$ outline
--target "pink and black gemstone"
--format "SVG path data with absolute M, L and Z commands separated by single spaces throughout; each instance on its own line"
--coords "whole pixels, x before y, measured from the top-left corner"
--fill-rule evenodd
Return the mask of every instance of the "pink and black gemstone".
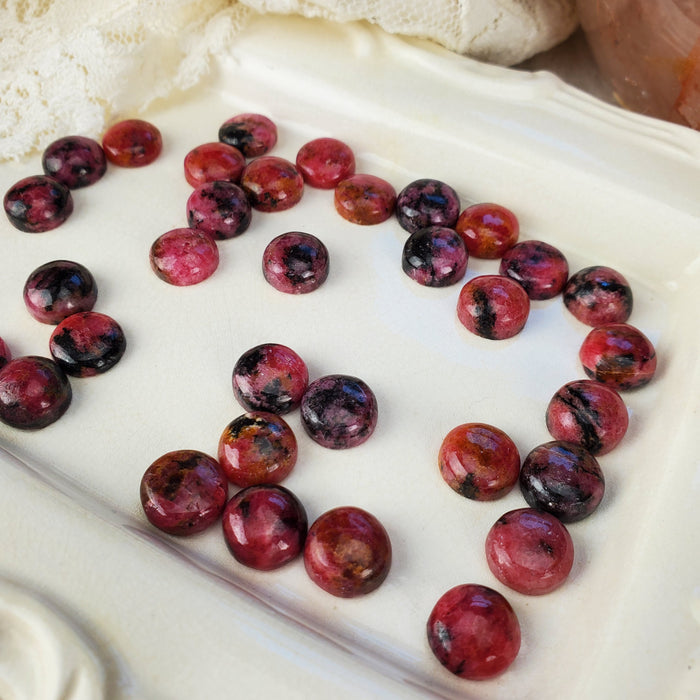
M 87 377 L 106 372 L 120 360 L 126 349 L 126 340 L 121 327 L 115 320 L 105 314 L 89 311 L 73 314 L 62 321 L 52 333 L 49 343 L 51 355 L 67 374 L 77 377 Z
M 37 175 L 24 178 L 13 185 L 5 194 L 3 203 L 6 214 L 11 224 L 16 228 L 22 231 L 32 233 L 40 233 L 55 229 L 66 221 L 73 211 L 73 199 L 69 188 L 54 178 L 43 175 Z
M 521 642 L 520 624 L 512 607 L 504 596 L 489 587 L 477 584 L 461 584 L 450 589 L 440 597 L 429 615 L 427 626 L 427 636 L 430 647 L 438 661 L 449 671 L 459 677 L 470 680 L 485 680 L 500 675 L 511 665 L 519 653 Z
M 372 434 L 377 424 L 378 412 L 376 397 L 368 385 L 362 379 L 346 375 L 336 374 L 319 378 L 310 384 L 302 400 L 301 407 L 302 423 L 308 435 L 317 443 L 331 449 L 345 449 L 363 444 Z
M 86 267 L 76 262 L 65 260 L 56 260 L 41 265 L 30 274 L 23 288 L 23 298 L 27 309 L 33 318 L 43 323 L 57 324 L 70 315 L 79 312 L 91 311 L 96 303 L 98 289 L 94 277 Z
M 465 284 L 460 292 L 457 305 L 457 315 L 462 325 L 474 334 L 488 339 L 497 340 L 510 338 L 518 334 L 524 326 L 529 315 L 530 307 L 529 297 L 523 287 L 511 278 L 498 275 L 479 275 Z
M 546 409 L 546 425 L 553 438 L 579 444 L 594 455 L 604 455 L 611 451 L 622 439 L 627 431 L 629 420 L 627 409 L 620 395 L 611 387 L 592 380 L 577 380 L 566 384 L 555 393 Z
M 534 448 L 524 460 L 520 475 L 520 486 L 522 494 L 530 507 L 550 513 L 566 523 L 582 520 L 594 512 L 602 500 L 605 489 L 605 482 L 602 470 L 594 456 L 578 445 L 561 441 L 552 441 Z
M 450 186 L 440 180 L 424 178 L 412 182 L 401 190 L 396 199 L 395 214 L 400 226 L 410 233 L 414 233 L 428 227 L 435 226 L 453 228 L 458 220 L 461 204 L 457 192 Z
M 522 285 L 531 300 L 544 300 L 552 298 L 561 292 L 568 279 L 569 268 L 567 260 L 560 250 L 542 241 L 529 240 L 517 243 L 506 251 L 501 260 L 499 270 L 500 274 L 515 280 Z
M 202 532 L 212 525 L 220 516 L 225 506 L 228 493 L 228 482 L 222 468 L 214 458 L 197 450 L 177 450 L 165 454 L 152 463 L 143 475 L 140 486 L 140 500 L 146 516 L 150 523 L 168 534 L 182 536 Z
M 637 328 L 625 323 L 610 323 L 591 330 L 584 340 L 579 351 L 579 357 L 586 375 L 590 378 L 612 387 L 619 391 L 640 388 L 649 383 L 656 372 L 657 360 L 655 349 L 650 340 Z
M 633 308 L 633 296 L 631 288 L 625 277 L 617 271 L 605 266 L 591 266 L 576 272 L 568 281 L 563 291 L 563 300 L 566 307 L 576 319 L 587 325 L 594 327 L 610 323 L 622 323 L 628 320 Z
M 282 234 L 273 239 L 265 248 L 262 265 L 264 277 L 269 284 L 279 291 L 288 294 L 302 294 L 314 291 L 326 281 L 329 270 L 329 255 L 326 247 L 321 240 L 311 234 L 293 231 Z
M 97 141 L 83 136 L 67 136 L 52 142 L 45 150 L 42 156 L 42 166 L 45 174 L 57 180 L 70 189 L 76 189 L 92 185 L 102 178 L 106 171 L 107 161 L 103 148 Z
M 235 494 L 225 507 L 222 521 L 224 538 L 231 553 L 238 562 L 257 570 L 267 571 L 279 568 L 298 557 L 303 550 L 308 528 L 307 514 L 300 500 L 288 489 L 276 484 L 249 486 Z
M 253 347 L 242 354 L 234 365 L 232 382 L 234 394 L 239 403 L 250 411 L 264 411 L 277 414 L 285 414 L 297 408 L 300 404 L 308 385 L 309 377 L 307 366 L 299 355 L 289 347 L 275 343 L 267 343 Z
M 440 226 L 433 226 L 413 232 L 406 241 L 402 253 L 402 270 L 412 279 L 423 286 L 434 287 L 442 287 L 454 284 L 463 278 L 467 268 L 468 260 L 468 253 L 462 240 L 453 229 Z
M 38 429 L 46 427 L 60 418 L 68 408 L 72 399 L 72 390 L 67 376 L 58 364 L 51 359 L 37 356 L 22 356 L 9 361 L 0 370 L 0 420 L 10 426 L 21 429 Z
M 263 155 L 273 148 L 277 141 L 277 127 L 267 116 L 253 113 L 243 113 L 226 120 L 220 127 L 218 134 L 219 141 L 235 147 L 247 158 L 252 158 Z
M 243 189 L 233 182 L 220 180 L 201 184 L 189 195 L 186 206 L 187 219 L 189 227 L 206 233 L 214 239 L 222 240 L 239 236 L 247 230 L 251 222 L 252 214 L 251 206 Z

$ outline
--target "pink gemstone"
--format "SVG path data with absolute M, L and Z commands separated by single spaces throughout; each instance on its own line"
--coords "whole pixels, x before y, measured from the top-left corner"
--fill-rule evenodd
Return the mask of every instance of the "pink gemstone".
M 490 569 L 499 581 L 514 590 L 527 595 L 540 595 L 548 593 L 562 585 L 570 573 L 574 559 L 574 547 L 571 537 L 563 523 L 553 515 L 529 508 L 523 508 L 508 512 L 499 518 L 489 531 L 485 544 L 486 559 Z
M 627 430 L 629 421 L 627 409 L 623 400 L 613 388 L 592 380 L 577 380 L 566 384 L 552 397 L 546 411 L 546 426 L 554 439 L 578 444 L 594 455 L 605 455 L 620 443 Z
M 25 356 L 9 360 L 0 370 L 0 420 L 10 426 L 21 429 L 38 429 L 46 427 L 60 418 L 68 408 L 72 399 L 72 389 L 66 374 L 52 359 L 35 356 Z
M 73 313 L 58 324 L 50 337 L 49 344 L 51 355 L 67 374 L 78 377 L 86 377 L 104 373 L 113 367 L 122 357 L 126 349 L 126 341 L 123 331 L 117 322 L 108 315 L 92 311 Z
M 251 220 L 251 207 L 244 190 L 233 182 L 219 180 L 201 184 L 189 196 L 186 205 L 187 218 L 189 227 L 205 232 L 215 240 L 222 240 L 236 237 L 248 230 Z
M 656 372 L 657 360 L 655 350 L 651 342 L 643 333 L 633 326 L 622 323 L 612 323 L 594 329 L 585 337 L 579 352 L 579 358 L 588 377 L 619 390 L 627 390 L 641 387 L 650 382 Z
M 610 268 L 602 266 L 592 266 L 576 272 L 568 281 L 563 290 L 563 300 L 566 307 L 576 319 L 589 326 L 596 327 L 610 323 L 623 323 L 630 317 L 633 306 L 633 296 L 631 288 L 624 276 Z
M 500 498 L 509 492 L 517 482 L 520 469 L 520 457 L 517 448 L 508 435 L 498 428 L 482 423 L 468 423 L 453 428 L 443 440 L 438 455 L 438 463 L 441 475 L 447 484 L 458 493 L 468 498 L 483 501 L 494 500 Z
M 151 123 L 137 119 L 128 119 L 117 123 L 110 127 L 104 134 L 102 144 L 107 160 L 117 166 L 131 168 L 146 166 L 156 160 L 162 151 L 162 137 L 160 131 Z
M 56 260 L 41 265 L 30 274 L 23 288 L 23 298 L 25 305 L 31 316 L 42 323 L 57 324 L 72 314 L 92 310 L 96 302 L 98 291 L 97 285 L 93 276 L 88 269 L 81 264 L 65 260 Z
M 218 448 L 218 458 L 229 480 L 237 486 L 242 487 L 261 484 L 279 483 L 290 474 L 297 460 L 297 441 L 291 428 L 282 418 L 275 414 L 259 411 L 252 411 L 237 417 L 224 430 L 220 438 Z
M 211 276 L 217 268 L 219 263 L 219 254 L 217 246 L 213 239 L 206 233 L 190 228 L 177 228 L 162 234 L 153 244 L 150 251 L 150 262 L 153 270 L 159 278 L 170 284 L 177 286 L 185 286 L 197 284 Z
M 441 226 L 451 228 L 455 227 L 460 211 L 460 200 L 456 191 L 445 183 L 439 180 L 424 178 L 412 182 L 401 190 L 397 197 L 395 209 L 398 222 L 402 227 L 410 233 L 414 233 L 430 226 Z
M 443 287 L 457 283 L 463 278 L 466 272 L 468 261 L 468 254 L 462 240 L 453 229 L 440 226 L 431 226 L 411 234 L 406 241 L 402 253 L 402 270 L 412 279 L 423 286 L 434 287 Z
M 274 156 L 262 156 L 250 162 L 243 171 L 241 178 L 241 185 L 254 209 L 264 212 L 270 212 L 287 210 L 297 204 L 303 196 L 304 180 L 294 164 L 287 160 Z
M 47 176 L 52 177 L 71 189 L 81 188 L 94 184 L 105 174 L 107 164 L 105 154 L 99 143 L 90 138 L 79 136 L 67 136 L 59 139 L 50 144 L 45 150 L 42 156 L 42 167 Z
M 235 398 L 249 411 L 264 411 L 277 414 L 285 414 L 298 407 L 307 388 L 309 377 L 307 366 L 299 355 L 291 349 L 281 344 L 269 343 L 256 346 L 243 353 L 234 366 L 232 383 Z
M 184 173 L 187 181 L 192 187 L 197 187 L 205 183 L 216 181 L 223 181 L 238 182 L 246 163 L 244 156 L 237 148 L 221 142 L 204 143 L 192 149 L 184 158 Z
M 447 670 L 462 678 L 472 680 L 483 680 L 495 677 L 504 672 L 514 661 L 520 649 L 521 635 L 519 622 L 510 604 L 500 593 L 488 587 L 476 584 L 462 584 L 454 587 L 441 596 L 432 610 L 427 623 L 427 635 L 429 644 L 436 657 Z
M 247 487 L 235 494 L 225 507 L 222 520 L 224 537 L 230 551 L 237 561 L 249 567 L 264 571 L 276 569 L 288 563 L 301 554 L 305 542 L 308 525 L 306 512 L 301 502 L 293 493 L 281 486 L 268 484 Z
M 381 223 L 387 220 L 393 215 L 396 201 L 396 192 L 392 185 L 379 177 L 367 174 L 355 174 L 340 182 L 335 188 L 334 199 L 336 211 L 345 219 L 353 223 L 364 225 L 373 225 Z
M 519 478 L 521 491 L 528 505 L 534 509 L 548 512 L 567 523 L 579 521 L 591 515 L 597 508 L 602 500 L 605 490 L 605 482 L 603 473 L 595 457 L 578 445 L 561 441 L 551 441 L 533 448 L 524 460 Z
M 392 551 L 390 539 L 384 527 L 375 516 L 359 508 L 350 506 L 335 508 L 324 513 L 309 528 L 304 551 L 304 562 L 307 573 L 313 582 L 331 595 L 343 598 L 349 598 L 365 595 L 377 589 L 385 580 L 391 567 Z
M 220 128 L 218 134 L 219 140 L 238 149 L 245 157 L 250 158 L 261 156 L 268 152 L 277 143 L 277 128 L 271 120 L 263 115 L 252 113 L 245 113 L 234 116 L 223 123 Z
M 515 280 L 522 285 L 531 300 L 546 300 L 558 295 L 562 290 L 567 281 L 569 272 L 568 263 L 564 255 L 556 248 L 546 243 L 539 241 L 530 240 L 518 243 L 506 251 L 501 260 L 499 270 L 500 274 Z
M 501 205 L 490 203 L 482 203 L 469 206 L 460 215 L 455 226 L 458 233 L 462 238 L 470 254 L 477 258 L 492 259 L 501 258 L 507 250 L 517 242 L 519 235 L 519 222 L 514 213 Z
M 16 228 L 22 231 L 32 233 L 40 233 L 55 229 L 66 221 L 73 211 L 73 199 L 69 188 L 60 182 L 50 177 L 42 175 L 38 175 L 25 178 L 17 182 L 6 192 L 3 202 L 5 212 L 11 224 Z
M 310 186 L 323 189 L 332 189 L 341 181 L 355 173 L 355 160 L 353 152 L 348 145 L 334 138 L 319 138 L 309 142 L 302 146 L 297 155 L 296 164 L 304 179 Z
M 364 443 L 374 432 L 378 418 L 378 409 L 376 397 L 368 385 L 361 379 L 346 375 L 335 374 L 318 378 L 310 384 L 302 399 L 301 406 L 302 424 L 307 433 L 317 444 L 332 449 L 348 449 Z
M 329 268 L 329 257 L 327 248 L 319 238 L 307 233 L 294 231 L 282 234 L 273 239 L 265 248 L 262 265 L 265 279 L 278 291 L 289 294 L 304 294 L 314 291 L 327 279 Z
M 471 332 L 482 337 L 495 340 L 507 339 L 517 335 L 523 328 L 529 315 L 530 303 L 528 295 L 520 284 L 509 278 L 499 275 L 482 275 L 472 279 L 463 286 L 458 299 L 457 314 L 460 322 Z
M 140 488 L 140 498 L 145 515 L 154 526 L 171 535 L 189 535 L 204 531 L 218 519 L 224 509 L 228 493 L 228 483 L 222 469 L 215 459 L 197 450 L 177 450 L 163 455 L 150 465 L 142 477 Z

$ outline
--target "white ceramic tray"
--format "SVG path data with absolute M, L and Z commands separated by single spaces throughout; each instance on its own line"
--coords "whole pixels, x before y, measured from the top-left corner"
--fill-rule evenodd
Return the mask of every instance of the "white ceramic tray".
M 302 19 L 269 17 L 253 23 L 216 65 L 211 81 L 181 98 L 157 105 L 145 115 L 162 130 L 165 146 L 161 159 L 140 171 L 111 168 L 100 183 L 75 193 L 75 213 L 64 226 L 46 234 L 25 235 L 1 220 L 0 333 L 16 354 L 46 354 L 51 328 L 33 321 L 22 305 L 21 289 L 30 271 L 58 257 L 84 263 L 99 281 L 97 309 L 118 319 L 128 338 L 128 352 L 113 371 L 74 383 L 74 403 L 57 424 L 30 434 L 0 426 L 1 619 L 7 644 L 0 648 L 0 697 L 89 699 L 100 694 L 117 698 L 288 697 L 640 698 L 689 697 L 700 688 L 700 573 L 697 549 L 699 478 L 697 454 L 700 251 L 700 134 L 597 103 L 546 74 L 533 75 L 479 65 L 425 43 L 391 38 L 365 25 L 336 26 Z M 307 189 L 301 204 L 286 212 L 255 214 L 248 233 L 220 244 L 221 266 L 210 280 L 191 288 L 171 288 L 149 271 L 148 247 L 160 233 L 185 224 L 186 185 L 181 160 L 192 147 L 215 139 L 221 122 L 242 111 L 260 111 L 278 123 L 279 141 L 273 153 L 293 160 L 300 145 L 324 134 L 345 140 L 356 152 L 358 170 L 386 177 L 398 190 L 418 177 L 436 177 L 453 185 L 466 203 L 496 200 L 518 213 L 523 237 L 546 240 L 566 252 L 572 271 L 591 264 L 606 264 L 626 274 L 636 295 L 632 322 L 653 339 L 660 359 L 657 379 L 641 391 L 625 394 L 632 421 L 623 445 L 600 460 L 608 482 L 604 502 L 594 516 L 570 526 L 577 557 L 568 583 L 550 595 L 532 598 L 508 591 L 489 573 L 483 553 L 485 533 L 502 513 L 525 504 L 517 489 L 500 501 L 479 504 L 460 497 L 443 484 L 436 467 L 437 448 L 449 429 L 467 420 L 492 423 L 512 435 L 522 455 L 549 438 L 544 423 L 545 404 L 562 383 L 584 376 L 576 356 L 587 329 L 564 311 L 560 298 L 534 304 L 528 326 L 512 341 L 491 342 L 470 335 L 456 320 L 457 287 L 422 289 L 402 273 L 399 260 L 406 234 L 394 221 L 368 228 L 347 223 L 334 212 L 331 192 Z M 229 385 L 234 362 L 243 351 L 261 342 L 281 342 L 300 352 L 314 377 L 337 372 L 359 375 L 375 390 L 381 408 L 378 428 L 368 443 L 347 451 L 327 451 L 305 437 L 297 413 L 287 417 L 299 440 L 299 462 L 285 484 L 302 498 L 311 520 L 333 506 L 353 504 L 373 512 L 385 524 L 394 545 L 394 567 L 381 589 L 363 599 L 339 600 L 321 591 L 306 577 L 301 560 L 268 574 L 244 569 L 230 557 L 218 528 L 189 539 L 171 539 L 147 525 L 137 491 L 145 467 L 166 451 L 189 447 L 213 454 L 224 426 L 241 412 Z M 485 583 L 506 594 L 519 616 L 524 642 L 514 666 L 496 680 L 474 684 L 454 678 L 433 659 L 425 637 L 425 621 L 438 596 L 460 582 Z M 274 291 L 261 277 L 261 254 L 270 238 L 289 229 L 317 234 L 331 251 L 328 283 L 312 294 L 292 298 Z M 0 188 L 41 170 L 39 157 L 0 168 Z M 497 270 L 495 262 L 471 260 L 467 277 Z

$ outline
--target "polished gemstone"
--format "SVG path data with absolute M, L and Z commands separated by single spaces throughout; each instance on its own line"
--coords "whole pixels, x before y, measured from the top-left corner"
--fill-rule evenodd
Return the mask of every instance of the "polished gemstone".
M 355 174 L 339 182 L 335 189 L 334 196 L 335 209 L 343 218 L 353 223 L 361 225 L 374 225 L 386 221 L 393 215 L 396 199 L 396 192 L 392 185 L 384 179 L 368 174 Z
M 287 210 L 294 206 L 301 200 L 304 190 L 304 180 L 294 164 L 287 160 L 274 156 L 262 156 L 251 161 L 244 170 L 241 176 L 241 185 L 254 209 L 264 212 L 271 212 Z
M 463 210 L 458 219 L 455 228 L 463 240 L 470 254 L 476 258 L 493 259 L 501 258 L 517 241 L 519 236 L 519 222 L 516 216 L 512 211 L 501 205 L 492 203 L 480 203 L 469 206 Z
M 198 187 L 205 183 L 217 181 L 227 181 L 237 183 L 246 164 L 245 156 L 236 148 L 221 142 L 203 143 L 189 151 L 184 159 L 184 174 L 187 181 L 192 187 Z
M 327 279 L 329 268 L 329 253 L 324 243 L 315 236 L 304 232 L 293 231 L 279 235 L 267 245 L 263 254 L 262 268 L 264 276 L 268 283 L 279 291 L 288 294 L 302 294 L 314 291 Z
M 427 626 L 427 636 L 430 647 L 436 657 L 445 668 L 459 677 L 470 680 L 485 680 L 500 675 L 513 663 L 520 649 L 521 639 L 520 625 L 514 610 L 504 596 L 489 587 L 477 584 L 461 584 L 450 589 L 440 597 L 429 615 Z
M 228 494 L 228 483 L 222 468 L 214 458 L 197 450 L 182 449 L 166 453 L 153 462 L 144 473 L 140 487 L 140 498 L 145 515 L 151 524 L 168 534 L 181 536 L 194 534 L 204 531 L 217 521 L 224 508 Z
M 280 416 L 271 413 L 259 411 L 251 411 L 237 417 L 224 429 L 218 444 L 218 458 L 230 482 L 240 487 L 262 484 L 278 483 L 290 474 L 297 461 L 297 440 L 291 428 Z
M 500 263 L 499 273 L 513 279 L 521 284 L 531 300 L 546 300 L 554 297 L 561 292 L 568 279 L 569 269 L 567 259 L 560 250 L 542 241 L 529 240 L 516 243 L 504 253 Z
M 94 277 L 86 267 L 76 262 L 65 260 L 54 260 L 38 267 L 28 276 L 23 289 L 23 299 L 26 307 L 32 317 L 41 322 L 56 325 L 71 314 L 92 310 L 96 302 L 98 290 Z
M 318 138 L 304 144 L 297 153 L 296 164 L 306 183 L 313 187 L 324 189 L 332 189 L 341 181 L 354 174 L 355 170 L 355 159 L 352 149 L 342 141 L 332 138 Z
M 221 125 L 218 134 L 219 141 L 235 147 L 247 158 L 253 158 L 263 155 L 273 148 L 277 141 L 277 128 L 273 121 L 264 115 L 253 113 L 243 113 L 230 118 Z
M 384 582 L 390 570 L 392 559 L 392 550 L 390 538 L 382 523 L 372 514 L 358 507 L 347 506 L 330 509 L 316 519 L 309 529 L 304 550 L 304 562 L 307 573 L 313 582 L 331 595 L 342 598 L 351 598 L 365 595 L 374 591 Z
M 411 233 L 415 233 L 427 227 L 436 226 L 454 228 L 460 213 L 460 200 L 456 191 L 450 186 L 439 180 L 428 178 L 423 178 L 414 181 L 403 188 L 397 196 L 395 210 L 397 220 L 401 227 Z
M 587 325 L 595 327 L 610 323 L 622 323 L 628 320 L 633 308 L 633 296 L 631 288 L 625 277 L 615 270 L 604 266 L 592 266 L 580 270 L 571 276 L 563 290 L 563 300 L 566 307 L 575 318 Z
M 402 253 L 402 269 L 409 277 L 423 286 L 434 287 L 443 287 L 457 283 L 463 278 L 466 272 L 468 261 L 468 254 L 462 240 L 453 229 L 439 226 L 431 226 L 411 234 L 406 241 Z
M 167 232 L 158 237 L 151 246 L 150 253 L 150 261 L 151 267 L 157 276 L 164 281 L 175 286 L 187 286 L 197 284 L 209 278 L 217 269 L 219 262 L 219 253 L 216 243 L 209 234 L 190 228 L 178 228 Z
M 221 180 L 200 184 L 189 196 L 186 205 L 188 227 L 204 232 L 216 240 L 228 239 L 239 236 L 249 228 L 252 216 L 251 206 L 243 189 L 235 183 Z
M 145 166 L 155 161 L 161 153 L 163 144 L 161 134 L 157 127 L 146 121 L 138 119 L 127 119 L 112 125 L 104 134 L 102 144 L 107 160 L 111 163 L 120 167 L 133 168 Z
M 3 204 L 8 219 L 13 226 L 22 231 L 32 233 L 40 233 L 55 229 L 66 221 L 73 211 L 73 199 L 69 188 L 53 178 L 43 175 L 37 175 L 24 178 L 13 185 L 5 194 Z
M 104 151 L 101 145 L 93 139 L 81 136 L 67 136 L 52 142 L 45 150 L 42 156 L 42 166 L 45 174 L 57 180 L 70 189 L 82 188 L 93 184 L 102 178 L 106 171 L 107 163 Z

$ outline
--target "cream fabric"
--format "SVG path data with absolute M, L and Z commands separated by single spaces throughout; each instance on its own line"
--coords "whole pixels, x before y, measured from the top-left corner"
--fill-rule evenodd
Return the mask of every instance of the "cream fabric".
M 483 60 L 506 65 L 514 64 L 565 39 L 577 25 L 573 0 L 334 0 L 96 0 L 3 0 L 0 4 L 0 161 L 20 158 L 45 147 L 51 140 L 70 133 L 99 137 L 106 123 L 122 115 L 140 111 L 155 99 L 193 86 L 208 70 L 212 56 L 225 49 L 254 13 L 292 13 L 341 21 L 364 19 L 390 32 L 431 39 L 452 50 Z

